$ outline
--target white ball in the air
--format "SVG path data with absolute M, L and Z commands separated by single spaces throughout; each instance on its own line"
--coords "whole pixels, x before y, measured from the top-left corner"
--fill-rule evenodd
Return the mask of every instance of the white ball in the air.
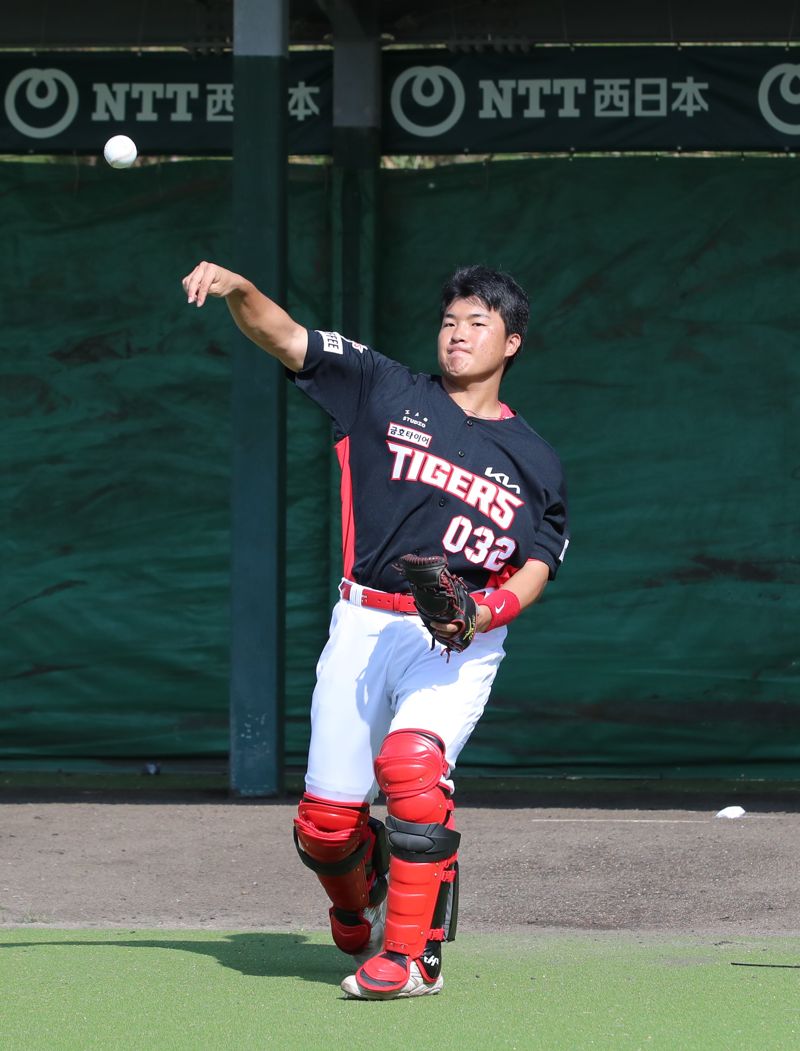
M 119 169 L 129 168 L 137 158 L 137 148 L 132 139 L 125 135 L 114 135 L 106 143 L 103 151 L 105 159 L 111 167 Z

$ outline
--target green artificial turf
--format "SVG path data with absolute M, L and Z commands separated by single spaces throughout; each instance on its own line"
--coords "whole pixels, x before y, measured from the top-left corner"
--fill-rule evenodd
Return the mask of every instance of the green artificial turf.
M 800 937 L 765 936 L 761 938 L 533 932 L 526 935 L 463 936 L 445 948 L 446 984 L 441 996 L 384 1003 L 346 1002 L 337 985 L 348 965 L 324 934 L 143 930 L 56 930 L 30 927 L 0 929 L 0 1047 L 5 1051 L 53 1051 L 94 1048 L 181 1051 L 276 1048 L 334 1051 L 428 1048 L 438 1051 L 483 1051 L 487 1049 L 662 1049 L 666 1051 L 783 1051 L 800 1046 Z

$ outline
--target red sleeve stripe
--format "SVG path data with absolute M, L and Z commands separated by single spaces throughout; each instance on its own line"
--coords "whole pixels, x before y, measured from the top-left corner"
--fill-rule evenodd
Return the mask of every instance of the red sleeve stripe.
M 503 587 L 506 582 L 518 571 L 518 568 L 506 564 L 501 571 L 497 572 L 491 574 L 486 583 L 486 587 L 498 589 Z
M 340 485 L 343 559 L 343 576 L 352 579 L 352 570 L 355 558 L 355 523 L 353 511 L 353 500 L 352 483 L 349 459 L 349 437 L 345 436 L 336 444 L 335 449 L 341 471 L 341 481 Z

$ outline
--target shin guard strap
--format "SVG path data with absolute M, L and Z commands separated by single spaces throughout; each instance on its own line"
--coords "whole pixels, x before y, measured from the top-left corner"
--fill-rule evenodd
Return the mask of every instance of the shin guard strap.
M 313 858 L 303 850 L 300 844 L 297 829 L 294 828 L 294 841 L 299 857 L 303 864 L 318 875 L 331 876 L 339 876 L 350 872 L 361 864 L 371 845 L 371 840 L 366 840 L 350 855 L 336 862 L 324 862 Z
M 439 823 L 421 824 L 405 821 L 389 815 L 386 820 L 386 825 L 391 855 L 406 861 L 423 863 L 439 861 L 453 857 L 457 852 L 460 841 L 460 833 Z

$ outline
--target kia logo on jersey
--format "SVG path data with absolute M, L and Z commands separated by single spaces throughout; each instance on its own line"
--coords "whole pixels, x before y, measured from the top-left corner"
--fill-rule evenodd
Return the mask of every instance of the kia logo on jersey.
M 519 494 L 522 492 L 518 485 L 511 483 L 507 474 L 498 472 L 494 472 L 492 467 L 487 467 L 485 471 L 485 475 L 497 481 L 508 489 L 513 490 Z

